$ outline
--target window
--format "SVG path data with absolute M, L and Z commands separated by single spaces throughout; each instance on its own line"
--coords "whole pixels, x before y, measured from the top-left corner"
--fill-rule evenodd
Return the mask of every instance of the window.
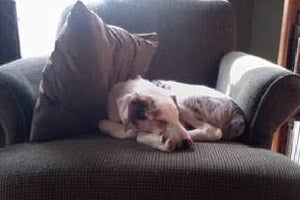
M 49 0 L 20 0 L 16 1 L 18 17 L 19 31 L 21 49 L 21 53 L 23 58 L 27 57 L 45 55 L 49 55 L 54 47 L 54 43 L 57 29 L 61 13 L 65 7 L 72 4 L 76 2 L 76 0 L 61 0 L 57 1 Z M 86 0 L 83 2 L 89 2 L 92 0 Z

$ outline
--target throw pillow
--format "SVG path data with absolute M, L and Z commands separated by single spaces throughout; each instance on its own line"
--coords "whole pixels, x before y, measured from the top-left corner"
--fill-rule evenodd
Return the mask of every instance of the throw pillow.
M 154 38 L 147 34 L 140 36 L 130 33 L 120 27 L 110 26 L 104 23 L 102 19 L 96 14 L 88 9 L 83 3 L 79 1 L 73 6 L 63 27 L 55 43 L 55 48 L 50 57 L 44 69 L 37 102 L 34 111 L 30 136 L 30 141 L 41 141 L 68 137 L 97 130 L 97 122 L 106 115 L 105 111 L 106 99 L 109 90 L 111 86 L 120 81 L 124 81 L 139 74 L 145 74 L 156 51 L 157 45 L 157 41 L 151 41 L 144 38 Z

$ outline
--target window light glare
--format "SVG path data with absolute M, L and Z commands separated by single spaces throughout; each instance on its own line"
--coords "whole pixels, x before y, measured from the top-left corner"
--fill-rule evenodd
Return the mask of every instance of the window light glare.
M 34 56 L 49 55 L 52 51 L 54 47 L 56 33 L 60 17 L 63 10 L 66 6 L 73 4 L 77 1 L 75 0 L 59 0 L 55 1 L 51 0 L 17 0 L 16 2 L 18 18 L 19 31 L 21 51 L 22 57 L 29 57 Z M 97 0 L 86 0 L 82 2 L 88 3 L 90 2 L 94 2 Z

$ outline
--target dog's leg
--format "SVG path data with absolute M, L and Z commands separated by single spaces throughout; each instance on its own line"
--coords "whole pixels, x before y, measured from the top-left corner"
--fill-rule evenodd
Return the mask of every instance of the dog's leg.
M 196 129 L 190 130 L 188 132 L 193 140 L 196 141 L 216 141 L 221 139 L 222 137 L 222 133 L 221 129 L 210 124 L 200 120 L 196 118 L 192 112 L 185 108 L 181 107 L 180 113 L 181 119 L 183 122 L 195 128 Z
M 101 120 L 98 125 L 100 130 L 105 133 L 106 133 L 113 137 L 120 139 L 135 138 L 137 133 L 136 132 L 136 131 L 129 129 L 131 130 L 125 130 L 125 128 L 123 125 L 123 124 L 117 122 L 106 120 Z
M 163 135 L 158 135 L 146 133 L 139 133 L 137 137 L 137 142 L 144 144 L 159 150 L 169 152 L 174 151 L 176 148 L 176 143 L 171 140 L 172 139 L 164 139 Z
M 214 126 L 208 123 L 199 121 L 197 126 L 193 130 L 189 130 L 188 132 L 193 140 L 196 141 L 216 141 L 221 139 L 222 137 L 222 133 L 221 129 Z
M 180 115 L 180 119 L 185 123 L 194 127 L 197 127 L 199 124 L 200 119 L 199 121 L 197 118 L 196 118 L 194 113 L 188 109 L 184 108 L 186 107 L 181 106 L 179 107 Z

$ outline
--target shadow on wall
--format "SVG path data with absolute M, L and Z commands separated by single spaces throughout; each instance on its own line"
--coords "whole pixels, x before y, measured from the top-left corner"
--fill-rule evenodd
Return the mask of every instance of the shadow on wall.
M 229 0 L 232 4 L 234 8 L 236 14 L 237 24 L 237 50 L 247 52 L 256 55 L 260 56 L 273 62 L 277 62 L 277 60 L 279 45 L 283 5 L 284 1 L 280 0 Z
M 229 1 L 233 6 L 235 13 L 236 17 L 237 33 L 237 50 L 247 52 L 249 52 L 250 48 L 251 41 L 252 21 L 253 13 L 254 1 L 252 0 L 229 0 Z

